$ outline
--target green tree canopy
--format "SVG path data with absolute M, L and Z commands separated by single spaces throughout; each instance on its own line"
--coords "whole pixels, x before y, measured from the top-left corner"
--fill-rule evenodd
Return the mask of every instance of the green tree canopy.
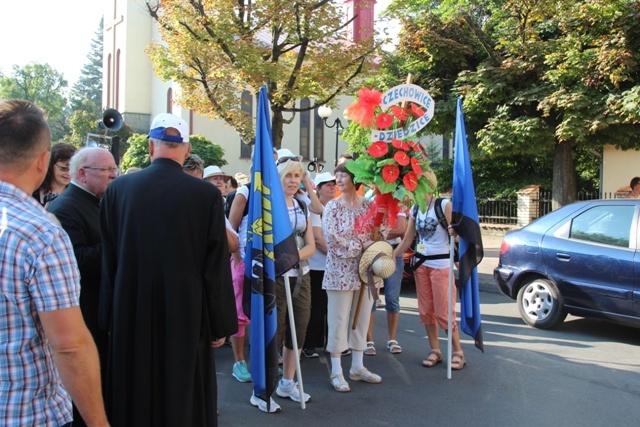
M 148 50 L 157 75 L 164 79 L 176 81 L 182 89 L 181 104 L 209 117 L 223 119 L 240 134 L 245 141 L 253 140 L 253 122 L 239 108 L 239 92 L 246 89 L 256 94 L 261 86 L 267 84 L 272 113 L 272 130 L 274 145 L 280 147 L 284 124 L 290 121 L 296 112 L 309 110 L 326 103 L 332 103 L 363 71 L 368 71 L 380 44 L 371 40 L 351 41 L 342 9 L 329 0 L 303 0 L 293 1 L 271 0 L 221 0 L 216 2 L 171 0 L 155 0 L 146 2 L 151 15 L 159 24 L 164 43 L 155 43 Z M 312 98 L 311 106 L 303 110 L 296 106 L 296 99 Z M 284 113 L 292 113 L 285 120 Z
M 64 94 L 68 84 L 63 75 L 47 64 L 32 63 L 21 67 L 14 65 L 11 76 L 6 76 L 0 73 L 0 98 L 9 99 L 24 99 L 37 105 L 45 111 L 52 134 L 52 140 L 57 143 L 66 133 L 65 109 L 67 102 Z
M 124 171 L 132 167 L 137 167 L 144 168 L 150 165 L 150 160 L 148 148 L 148 139 L 147 135 L 139 134 L 133 134 L 128 140 L 128 148 L 124 154 L 121 166 Z M 202 158 L 205 165 L 217 165 L 221 167 L 228 163 L 224 158 L 224 149 L 219 145 L 214 143 L 202 136 L 198 135 L 191 135 L 188 140 L 191 144 L 191 153 L 196 154 Z
M 640 11 L 640 2 L 627 0 L 517 0 L 449 1 L 411 0 L 395 4 L 395 10 L 405 19 L 394 72 L 405 74 L 410 71 L 415 74 L 415 82 L 429 91 L 436 101 L 435 126 L 452 131 L 455 118 L 454 99 L 463 95 L 469 143 L 477 144 L 487 156 L 536 155 L 553 154 L 553 198 L 555 207 L 575 200 L 576 180 L 574 161 L 577 152 L 598 151 L 605 144 L 613 144 L 620 148 L 638 147 L 640 139 L 640 28 L 637 24 Z

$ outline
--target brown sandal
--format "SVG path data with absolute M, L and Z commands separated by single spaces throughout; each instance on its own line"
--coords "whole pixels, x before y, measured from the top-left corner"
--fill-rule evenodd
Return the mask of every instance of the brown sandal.
M 466 361 L 462 352 L 454 352 L 452 356 L 451 363 L 451 369 L 454 370 L 460 370 L 464 368 L 466 363 Z
M 441 352 L 437 350 L 431 350 L 427 357 L 422 361 L 422 365 L 429 368 L 434 366 L 439 363 L 443 360 Z M 431 357 L 434 356 L 436 357 Z

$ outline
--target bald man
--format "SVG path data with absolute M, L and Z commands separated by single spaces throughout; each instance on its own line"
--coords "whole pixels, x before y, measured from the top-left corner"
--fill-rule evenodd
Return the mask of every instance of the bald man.
M 94 339 L 99 353 L 103 384 L 105 379 L 104 375 L 108 353 L 108 334 L 100 328 L 98 323 L 99 291 L 101 275 L 102 249 L 99 226 L 99 212 L 100 200 L 109 183 L 117 177 L 117 169 L 113 155 L 108 150 L 97 147 L 85 147 L 74 154 L 69 163 L 71 183 L 63 193 L 49 204 L 47 210 L 55 215 L 70 238 L 81 275 L 80 307 L 86 324 Z M 74 404 L 74 420 L 73 427 L 86 426 Z

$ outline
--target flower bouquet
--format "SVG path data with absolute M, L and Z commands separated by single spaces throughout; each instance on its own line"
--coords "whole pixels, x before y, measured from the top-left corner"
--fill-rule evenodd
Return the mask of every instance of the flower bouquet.
M 362 88 L 356 101 L 345 110 L 345 117 L 368 129 L 372 129 L 371 143 L 364 153 L 360 154 L 357 161 L 349 162 L 346 166 L 355 177 L 355 181 L 373 186 L 375 194 L 372 212 L 386 212 L 388 226 L 395 227 L 397 213 L 417 203 L 423 212 L 426 208 L 426 195 L 435 191 L 435 185 L 423 174 L 431 168 L 428 155 L 422 144 L 406 139 L 425 126 L 433 115 L 434 102 L 423 89 L 415 85 L 405 84 L 391 89 L 383 94 L 375 90 Z M 379 226 L 382 218 L 377 217 L 375 223 Z M 403 102 L 402 106 L 394 105 L 399 102 Z

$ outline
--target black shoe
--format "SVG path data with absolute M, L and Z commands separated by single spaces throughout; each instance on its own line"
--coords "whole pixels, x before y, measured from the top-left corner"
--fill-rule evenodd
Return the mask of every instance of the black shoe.
M 316 352 L 314 348 L 305 348 L 302 350 L 302 354 L 307 358 L 315 358 L 319 357 L 319 354 Z
M 342 352 L 342 356 L 347 356 L 351 354 L 351 349 L 348 349 Z

